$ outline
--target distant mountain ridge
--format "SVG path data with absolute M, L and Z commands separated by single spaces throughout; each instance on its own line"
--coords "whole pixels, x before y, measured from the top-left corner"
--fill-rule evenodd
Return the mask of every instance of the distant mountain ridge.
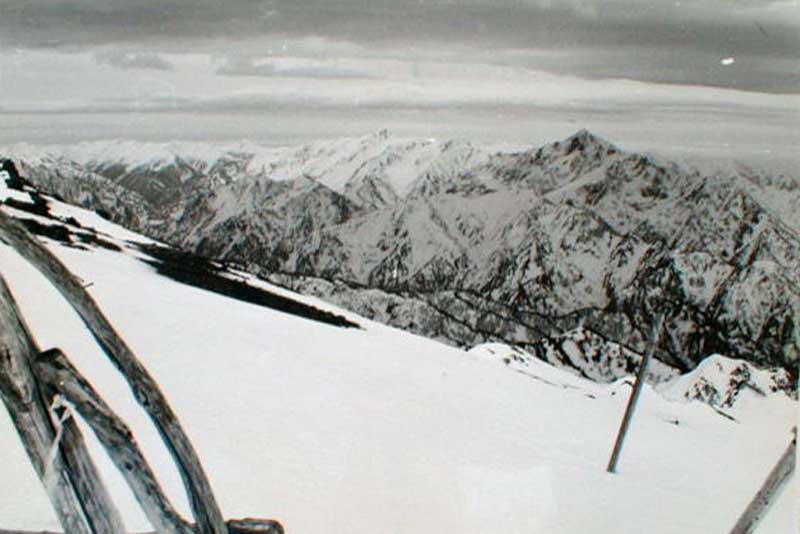
M 667 312 L 666 334 L 657 356 L 667 364 L 689 371 L 707 354 L 718 353 L 785 368 L 796 377 L 800 342 L 800 242 L 797 209 L 800 204 L 798 179 L 737 166 L 710 172 L 624 150 L 583 130 L 564 140 L 524 151 L 496 152 L 464 141 L 398 140 L 384 131 L 364 137 L 280 149 L 242 142 L 236 145 L 97 143 L 47 149 L 17 145 L 0 151 L 13 159 L 32 182 L 83 206 L 104 210 L 117 222 L 200 255 L 228 260 L 302 292 L 316 294 L 359 313 L 432 337 L 463 346 L 495 340 L 530 348 L 579 326 L 641 353 L 655 312 Z

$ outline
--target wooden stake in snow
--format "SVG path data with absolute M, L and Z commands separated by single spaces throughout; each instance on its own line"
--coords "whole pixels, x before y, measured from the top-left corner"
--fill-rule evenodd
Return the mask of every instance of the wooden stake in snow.
M 130 348 L 119 335 L 77 278 L 45 247 L 29 235 L 27 231 L 0 210 L 0 239 L 11 246 L 49 280 L 75 310 L 101 347 L 129 384 L 136 399 L 150 417 L 175 461 L 186 488 L 199 534 L 228 534 L 228 530 L 198 456 L 171 407 L 155 381 Z
M 752 533 L 794 471 L 796 459 L 797 426 L 793 430 L 794 435 L 789 445 L 763 484 L 737 522 L 729 534 L 748 534 Z
M 45 487 L 59 521 L 67 532 L 78 534 L 114 534 L 125 531 L 122 520 L 108 493 L 90 456 L 77 426 L 72 418 L 45 402 L 41 385 L 36 378 L 31 366 L 33 358 L 39 351 L 2 276 L 0 274 L 0 398 L 6 406 L 24 447 Z
M 47 278 L 75 309 L 98 343 L 130 385 L 135 397 L 148 413 L 173 457 L 181 474 L 196 520 L 195 524 L 188 523 L 174 509 L 161 488 L 128 427 L 111 409 L 58 348 L 41 353 L 34 341 L 4 280 L 0 274 L 0 401 L 5 404 L 27 452 L 46 489 L 59 519 L 67 534 L 122 534 L 125 527 L 95 468 L 70 409 L 74 407 L 89 425 L 125 478 L 157 534 L 283 534 L 283 526 L 275 520 L 247 518 L 224 522 L 196 453 L 156 383 L 105 317 L 79 280 L 51 253 L 0 210 L 0 240 L 12 246 Z
M 635 383 L 618 433 L 610 460 L 607 467 L 607 472 L 612 473 L 616 472 L 616 468 L 618 461 L 626 435 L 642 389 L 645 382 L 646 370 L 658 344 L 664 319 L 663 314 L 659 314 L 656 319 L 649 342 L 649 346 L 640 364 L 637 374 Z
M 38 355 L 33 365 L 37 377 L 49 392 L 63 396 L 68 401 L 90 426 L 112 461 L 122 474 L 149 521 L 159 534 L 190 534 L 194 532 L 193 528 L 179 516 L 159 485 L 155 475 L 138 446 L 135 438 L 123 420 L 116 415 L 89 383 L 77 370 L 59 349 L 52 349 Z

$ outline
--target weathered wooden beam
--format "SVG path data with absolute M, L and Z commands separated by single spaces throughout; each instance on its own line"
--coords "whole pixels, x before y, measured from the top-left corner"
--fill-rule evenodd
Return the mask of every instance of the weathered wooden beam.
M 176 463 L 184 483 L 200 534 L 227 534 L 228 530 L 198 456 L 168 402 L 155 381 L 125 342 L 118 334 L 80 282 L 51 252 L 8 216 L 0 211 L 0 239 L 9 244 L 47 278 L 59 291 L 77 312 L 100 346 L 123 375 L 130 386 L 136 399 L 147 412 L 160 434 Z
M 59 418 L 60 414 L 48 408 L 30 365 L 31 357 L 39 351 L 1 274 L 0 277 L 0 393 L 32 464 L 43 483 L 60 523 L 67 532 L 82 534 L 99 533 L 117 534 L 125 529 L 119 515 L 103 485 L 97 470 L 92 462 L 75 422 L 70 419 L 59 422 L 62 431 L 55 430 L 51 417 Z
M 659 314 L 656 319 L 651 335 L 648 348 L 640 364 L 637 374 L 635 383 L 621 424 L 607 468 L 607 472 L 611 473 L 615 472 L 619 457 L 642 389 L 644 385 L 648 365 L 654 353 L 659 340 L 664 318 L 663 314 Z
M 162 490 L 155 475 L 138 446 L 132 433 L 125 423 L 120 419 L 59 349 L 52 349 L 42 353 L 35 359 L 33 367 L 37 377 L 52 394 L 60 394 L 68 401 L 90 426 L 112 461 L 124 477 L 150 523 L 159 534 L 189 534 L 194 530 L 176 511 Z
M 243 519 L 234 519 L 227 522 L 230 534 L 284 534 L 283 526 L 279 522 L 272 520 L 247 518 Z
M 751 534 L 756 528 L 794 471 L 796 462 L 797 426 L 792 431 L 794 435 L 787 448 L 767 477 L 763 484 L 740 517 L 729 534 Z
M 247 518 L 243 519 L 228 520 L 226 524 L 231 534 L 284 534 L 284 530 L 282 526 L 278 521 L 271 520 Z M 0 528 L 0 534 L 61 534 L 61 533 L 49 531 L 35 531 L 7 530 Z M 161 534 L 154 532 L 141 533 L 142 534 Z
M 62 422 L 62 434 L 59 446 L 67 464 L 72 481 L 82 505 L 91 530 L 99 534 L 103 533 L 116 534 L 125 531 L 124 523 L 118 510 L 106 489 L 101 477 L 88 451 L 76 421 L 70 416 Z M 59 416 L 62 409 L 51 410 L 51 418 Z

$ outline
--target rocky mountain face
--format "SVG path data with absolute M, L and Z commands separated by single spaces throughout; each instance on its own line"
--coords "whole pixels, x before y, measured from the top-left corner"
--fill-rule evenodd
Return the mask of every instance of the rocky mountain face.
M 229 145 L 98 143 L 42 149 L 18 145 L 1 149 L 33 183 L 78 204 L 107 212 L 115 221 L 194 253 L 229 261 L 304 293 L 313 294 L 377 320 L 461 346 L 497 341 L 520 346 L 537 355 L 543 346 L 563 347 L 562 333 L 578 328 L 634 352 L 643 352 L 655 313 L 666 312 L 665 334 L 656 356 L 664 363 L 687 372 L 708 354 L 721 353 L 760 364 L 784 366 L 796 379 L 800 337 L 800 240 L 796 206 L 800 206 L 798 179 L 738 166 L 702 171 L 646 155 L 627 152 L 583 130 L 565 140 L 529 150 L 501 153 L 464 142 L 396 140 L 384 132 L 362 138 L 319 143 L 297 148 L 270 148 L 248 143 Z

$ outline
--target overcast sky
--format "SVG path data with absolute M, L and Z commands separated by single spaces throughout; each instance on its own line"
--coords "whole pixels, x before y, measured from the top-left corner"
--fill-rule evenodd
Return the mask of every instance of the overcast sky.
M 239 0 L 161 0 L 157 3 L 126 0 L 1 0 L 0 11 L 0 112 L 21 121 L 19 114 L 89 112 L 111 117 L 131 112 L 170 115 L 177 113 L 287 113 L 294 109 L 310 118 L 311 109 L 344 117 L 347 110 L 375 110 L 376 121 L 388 109 L 400 112 L 461 110 L 459 116 L 466 125 L 471 112 L 484 114 L 493 109 L 546 110 L 551 117 L 559 111 L 618 114 L 644 113 L 711 114 L 756 118 L 762 111 L 782 118 L 779 131 L 796 118 L 800 93 L 800 5 L 799 1 L 739 0 Z M 312 119 L 308 119 L 309 136 L 315 130 Z M 91 136 L 103 135 L 98 124 Z M 236 132 L 217 132 L 221 138 Z M 109 118 L 110 132 L 117 127 Z

